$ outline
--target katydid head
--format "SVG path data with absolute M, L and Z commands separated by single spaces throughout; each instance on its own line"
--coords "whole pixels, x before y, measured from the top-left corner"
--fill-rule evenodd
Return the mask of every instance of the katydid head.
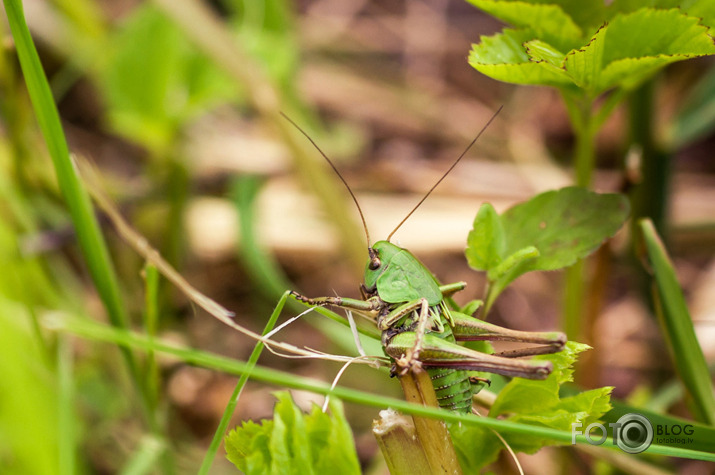
M 394 256 L 403 249 L 387 241 L 378 241 L 372 246 L 368 248 L 369 258 L 365 268 L 364 282 L 365 288 L 369 291 L 375 291 L 377 288 L 377 281 L 380 276 L 386 270 Z

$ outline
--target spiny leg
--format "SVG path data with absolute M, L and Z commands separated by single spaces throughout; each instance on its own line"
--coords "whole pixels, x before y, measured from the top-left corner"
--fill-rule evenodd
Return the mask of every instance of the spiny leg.
M 531 347 L 503 352 L 495 355 L 509 358 L 555 353 L 562 350 L 567 340 L 566 335 L 561 332 L 532 332 L 513 330 L 498 326 L 458 312 L 452 312 L 454 322 L 453 333 L 457 341 L 465 341 L 496 340 L 538 344 L 543 346 Z
M 545 379 L 551 372 L 553 367 L 551 362 L 538 360 L 520 360 L 482 353 L 462 346 L 450 341 L 442 339 L 432 334 L 428 333 L 421 338 L 420 347 L 420 363 L 425 367 L 449 368 L 473 371 L 480 371 L 510 376 L 515 376 L 530 379 Z M 386 353 L 394 359 L 398 360 L 416 345 L 418 338 L 416 332 L 409 331 L 394 336 L 385 348 Z
M 430 311 L 427 299 L 423 298 L 419 300 L 420 308 L 418 318 L 418 323 L 415 332 L 415 338 L 413 346 L 406 351 L 400 358 L 396 359 L 397 366 L 401 368 L 399 372 L 402 375 L 406 374 L 411 368 L 420 367 L 419 355 L 422 349 L 423 340 L 425 336 L 427 328 L 427 324 L 430 320 Z

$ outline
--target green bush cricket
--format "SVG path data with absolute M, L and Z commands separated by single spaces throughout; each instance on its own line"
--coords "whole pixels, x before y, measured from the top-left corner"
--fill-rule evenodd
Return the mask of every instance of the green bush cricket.
M 390 238 L 462 159 L 497 115 L 497 111 L 453 164 L 389 235 L 387 239 L 371 243 L 365 219 L 356 197 L 331 160 L 303 130 L 289 118 L 284 115 L 313 145 L 330 165 L 346 187 L 356 205 L 362 221 L 368 244 L 368 260 L 365 268 L 364 282 L 360 287 L 363 300 L 338 297 L 324 297 L 310 298 L 293 291 L 291 295 L 298 300 L 312 306 L 331 306 L 358 312 L 370 318 L 382 333 L 382 343 L 385 353 L 394 361 L 392 375 L 404 375 L 413 368 L 423 367 L 430 376 L 440 407 L 463 412 L 471 412 L 473 397 L 489 380 L 474 375 L 474 372 L 485 372 L 532 379 L 545 379 L 552 372 L 552 364 L 547 361 L 516 359 L 520 357 L 559 352 L 567 340 L 562 332 L 531 332 L 511 330 L 485 322 L 463 312 L 476 313 L 481 305 L 480 301 L 472 302 L 459 311 L 449 305 L 445 299 L 466 287 L 464 281 L 442 286 L 427 268 L 409 251 L 390 242 Z M 494 354 L 487 354 L 459 345 L 457 341 L 478 341 L 497 340 L 528 343 L 536 346 Z

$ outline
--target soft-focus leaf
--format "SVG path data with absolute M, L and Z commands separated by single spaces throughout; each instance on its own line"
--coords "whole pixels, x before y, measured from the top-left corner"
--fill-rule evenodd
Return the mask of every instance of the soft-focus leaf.
M 627 199 L 621 194 L 600 194 L 578 187 L 568 187 L 560 190 L 545 192 L 524 203 L 519 204 L 506 211 L 501 217 L 507 239 L 507 254 L 534 245 L 541 255 L 528 264 L 529 270 L 553 270 L 565 267 L 590 254 L 606 239 L 612 236 L 621 227 L 628 215 L 629 207 Z
M 505 244 L 496 244 L 484 241 L 492 238 L 492 233 L 480 229 L 485 224 L 484 213 L 478 214 L 468 238 L 468 246 L 465 252 L 470 266 L 476 269 L 491 272 L 507 258 L 533 246 L 538 250 L 538 256 L 522 261 L 509 272 L 495 278 L 499 290 L 525 272 L 536 270 L 553 270 L 565 267 L 590 254 L 606 239 L 612 236 L 622 225 L 628 215 L 629 207 L 626 197 L 616 194 L 600 194 L 577 187 L 569 187 L 556 191 L 551 191 L 538 195 L 527 202 L 516 205 L 499 216 L 504 237 L 499 240 Z M 500 260 L 493 256 L 486 260 L 483 256 L 491 256 L 495 249 L 499 251 Z M 493 222 L 490 228 L 497 228 Z
M 360 474 L 359 465 L 350 428 L 345 419 L 341 403 L 333 398 L 330 405 L 331 414 L 324 413 L 315 406 L 309 415 L 304 414 L 294 403 L 288 392 L 280 392 L 275 394 L 279 401 L 276 405 L 273 420 L 264 420 L 259 424 L 247 421 L 226 436 L 225 442 L 228 459 L 246 474 L 276 474 L 280 473 L 301 474 L 320 474 L 329 472 L 351 474 Z
M 467 240 L 467 259 L 469 263 L 473 268 L 482 269 L 490 269 L 496 267 L 502 260 L 506 246 L 504 231 L 499 217 L 492 205 L 488 203 L 484 203 L 480 208 L 475 218 L 473 228 L 469 233 Z
M 113 125 L 119 132 L 152 148 L 160 149 L 169 145 L 174 138 L 178 128 L 183 122 L 211 105 L 216 105 L 235 95 L 236 85 L 226 77 L 224 73 L 197 51 L 179 27 L 170 20 L 153 5 L 147 4 L 135 10 L 110 40 L 112 47 L 102 67 L 102 84 L 108 104 L 108 113 Z
M 671 145 L 675 148 L 683 146 L 703 138 L 715 130 L 715 65 L 711 65 L 709 70 L 689 92 L 677 115 L 673 120 L 670 136 Z

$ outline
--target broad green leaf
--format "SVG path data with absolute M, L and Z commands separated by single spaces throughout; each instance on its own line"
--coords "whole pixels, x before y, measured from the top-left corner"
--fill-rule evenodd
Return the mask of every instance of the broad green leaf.
M 277 401 L 273 420 L 265 420 L 258 424 L 248 421 L 232 431 L 224 438 L 228 459 L 246 474 L 319 474 L 331 472 L 350 474 L 360 474 L 359 465 L 350 428 L 345 419 L 341 403 L 333 398 L 330 404 L 331 415 L 324 413 L 317 407 L 313 407 L 311 413 L 306 415 L 295 405 L 288 391 L 276 392 Z
M 32 318 L 26 305 L 12 300 L 14 296 L 8 298 L 4 289 L 0 295 L 0 343 L 2 350 L 0 361 L 0 445 L 0 472 L 9 474 L 58 473 L 62 456 L 60 452 L 64 438 L 76 439 L 77 434 L 60 432 L 60 429 L 75 430 L 82 424 L 75 420 L 76 414 L 66 415 L 73 426 L 59 425 L 65 417 L 62 413 L 54 364 L 50 365 L 47 353 L 38 340 L 37 333 L 30 331 L 29 324 Z M 70 450 L 77 448 L 71 445 Z
M 600 194 L 577 187 L 570 187 L 555 191 L 551 191 L 538 195 L 527 202 L 516 205 L 498 217 L 503 231 L 503 243 L 498 246 L 481 240 L 490 238 L 493 233 L 480 231 L 480 227 L 485 224 L 484 215 L 478 214 L 468 238 L 467 259 L 472 268 L 489 272 L 495 279 L 492 283 L 497 294 L 509 283 L 526 272 L 537 270 L 554 270 L 566 267 L 594 251 L 603 241 L 612 236 L 622 225 L 628 216 L 629 206 L 626 197 L 616 194 Z M 506 259 L 532 247 L 538 250 L 538 257 L 522 260 L 508 272 L 497 275 L 495 271 Z M 485 250 L 499 249 L 499 258 L 484 259 Z
M 568 431 L 574 422 L 589 423 L 597 420 L 610 409 L 610 387 L 600 388 L 583 392 L 576 395 L 563 398 L 559 396 L 561 385 L 572 380 L 572 366 L 579 353 L 589 348 L 589 346 L 569 341 L 562 352 L 552 355 L 544 355 L 535 358 L 552 361 L 554 369 L 551 375 L 544 381 L 536 381 L 519 378 L 512 379 L 499 393 L 489 413 L 489 417 L 499 417 L 514 422 Z M 472 468 L 480 468 L 492 462 L 504 446 L 492 430 L 481 427 L 467 427 L 454 424 L 450 428 L 458 455 L 463 464 Z M 544 446 L 553 442 L 538 437 L 501 433 L 507 444 L 516 452 L 534 453 Z
M 519 204 L 506 211 L 501 217 L 507 239 L 507 253 L 511 253 L 529 246 L 534 246 L 539 250 L 540 256 L 528 263 L 528 270 L 553 270 L 566 267 L 596 250 L 603 241 L 614 235 L 628 217 L 629 207 L 626 197 L 619 194 L 600 194 L 578 187 L 568 187 L 560 190 L 545 192 L 524 203 Z

